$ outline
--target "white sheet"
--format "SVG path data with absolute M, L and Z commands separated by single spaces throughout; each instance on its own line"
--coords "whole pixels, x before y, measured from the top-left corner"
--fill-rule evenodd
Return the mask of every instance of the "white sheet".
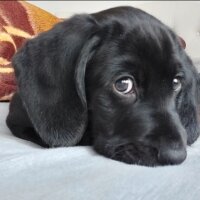
M 49 149 L 44 149 L 30 142 L 22 140 L 12 136 L 10 132 L 6 126 L 4 121 L 8 111 L 8 103 L 0 103 L 0 200 L 42 200 L 46 199 L 51 200 L 131 200 L 200 200 L 200 139 L 193 146 L 188 148 L 188 155 L 187 159 L 183 164 L 176 166 L 169 166 L 152 168 L 126 164 L 105 158 L 97 154 L 89 147 L 77 147 Z

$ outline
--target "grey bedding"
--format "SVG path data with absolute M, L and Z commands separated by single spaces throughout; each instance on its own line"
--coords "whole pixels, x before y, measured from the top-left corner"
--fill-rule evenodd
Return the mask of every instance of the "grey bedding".
M 200 139 L 192 147 L 188 147 L 188 155 L 187 159 L 183 164 L 176 166 L 169 166 L 152 168 L 133 165 L 129 165 L 105 158 L 95 153 L 91 147 L 74 147 L 66 148 L 44 149 L 30 142 L 22 140 L 12 136 L 5 124 L 5 120 L 8 110 L 8 103 L 0 103 L 0 200 L 41 200 L 45 199 L 52 200 L 60 200 L 64 199 L 69 200 L 144 200 L 200 200 Z

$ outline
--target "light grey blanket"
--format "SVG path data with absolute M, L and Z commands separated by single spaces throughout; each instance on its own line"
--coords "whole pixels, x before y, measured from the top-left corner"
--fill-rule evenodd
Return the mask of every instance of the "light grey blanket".
M 0 200 L 57 200 L 200 200 L 200 139 L 192 147 L 188 147 L 188 155 L 187 159 L 183 164 L 176 166 L 169 166 L 152 168 L 126 164 L 102 157 L 94 152 L 91 147 L 76 147 L 66 148 L 44 149 L 30 142 L 22 140 L 12 136 L 5 124 L 5 120 L 8 110 L 8 103 L 0 103 Z

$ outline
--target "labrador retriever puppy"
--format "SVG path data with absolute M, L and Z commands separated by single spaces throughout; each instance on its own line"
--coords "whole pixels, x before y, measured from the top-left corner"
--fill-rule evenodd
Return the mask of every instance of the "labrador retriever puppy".
M 14 57 L 13 62 L 18 86 L 18 90 L 11 101 L 9 114 L 7 118 L 7 125 L 15 136 L 32 141 L 44 147 L 67 147 L 77 145 L 92 145 L 97 152 L 109 158 L 131 164 L 151 166 L 179 164 L 186 159 L 186 146 L 191 144 L 199 137 L 198 109 L 199 95 L 198 86 L 199 81 L 198 74 L 191 60 L 181 46 L 178 36 L 168 27 L 152 16 L 138 9 L 131 7 L 117 7 L 96 13 L 77 15 L 56 25 L 50 30 L 41 34 L 35 38 L 26 42 Z

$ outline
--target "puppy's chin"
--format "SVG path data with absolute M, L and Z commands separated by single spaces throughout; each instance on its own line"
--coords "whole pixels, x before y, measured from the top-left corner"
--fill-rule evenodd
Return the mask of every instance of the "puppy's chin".
M 115 147 L 116 146 L 111 146 L 108 148 L 107 149 L 106 156 L 107 156 L 112 159 L 116 160 L 129 164 L 134 164 L 148 166 L 154 167 L 155 166 L 161 165 L 156 158 L 157 157 L 157 153 L 156 149 L 143 146 L 134 146 L 133 144 L 130 144 L 126 145 L 122 145 Z M 97 151 L 101 151 L 100 149 L 96 149 Z M 140 149 L 139 151 L 137 150 Z M 98 152 L 101 153 L 103 152 Z
M 99 145 L 94 145 L 95 150 L 99 153 L 104 155 L 105 156 L 114 160 L 120 161 L 129 164 L 135 164 L 140 165 L 153 167 L 161 165 L 158 161 L 157 157 L 158 153 L 156 149 L 155 148 L 151 148 L 143 145 L 136 145 L 129 143 L 130 144 L 115 145 L 105 145 L 104 149 L 103 147 Z
M 123 162 L 129 164 L 134 164 L 139 165 L 152 167 L 168 165 L 180 164 L 185 160 L 186 156 L 181 160 L 178 162 L 172 162 L 169 160 L 165 159 L 165 161 L 161 160 L 159 160 L 159 153 L 157 149 L 153 147 L 148 146 L 141 143 L 136 143 L 138 144 L 133 143 L 113 144 L 108 144 L 110 143 L 96 141 L 94 144 L 94 147 L 97 152 L 111 159 Z

